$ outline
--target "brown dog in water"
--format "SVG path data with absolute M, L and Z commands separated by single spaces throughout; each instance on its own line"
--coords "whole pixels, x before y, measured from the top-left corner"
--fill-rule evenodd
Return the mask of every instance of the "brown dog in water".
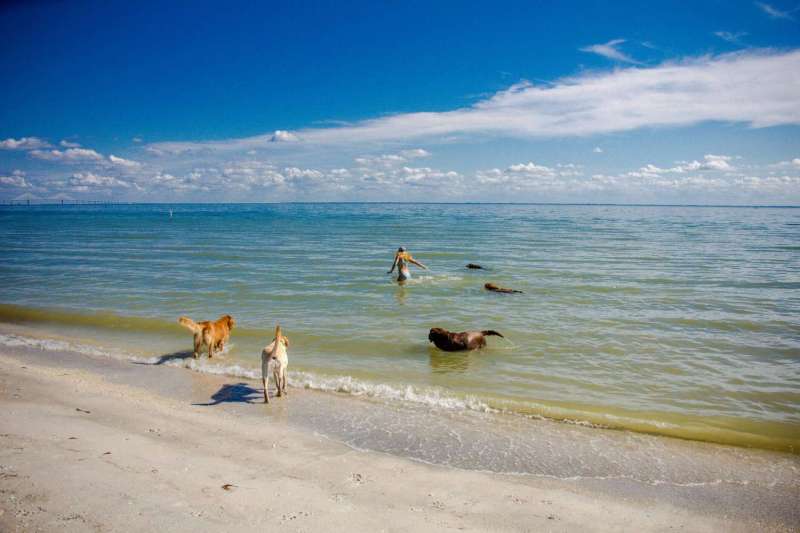
M 523 291 L 501 287 L 500 287 L 492 283 L 486 283 L 484 286 L 485 289 L 490 291 L 502 293 L 522 293 Z
M 431 328 L 428 337 L 429 341 L 434 343 L 437 348 L 446 351 L 457 351 L 472 350 L 482 348 L 486 345 L 485 336 L 496 336 L 503 337 L 503 335 L 493 330 L 473 331 L 454 333 L 441 328 Z
M 234 327 L 235 323 L 234 319 L 229 315 L 224 315 L 215 321 L 204 321 L 197 323 L 187 317 L 183 316 L 178 319 L 179 323 L 194 333 L 194 358 L 197 359 L 201 348 L 204 344 L 208 346 L 208 357 L 212 358 L 214 351 L 221 351 L 229 338 L 230 332 Z

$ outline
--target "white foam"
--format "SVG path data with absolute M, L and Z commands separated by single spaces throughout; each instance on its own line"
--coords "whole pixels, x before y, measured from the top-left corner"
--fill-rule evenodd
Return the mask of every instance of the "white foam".
M 126 358 L 127 354 L 119 352 L 113 352 L 94 346 L 53 339 L 43 339 L 27 337 L 11 334 L 0 334 L 0 345 L 11 347 L 15 347 L 32 348 L 45 351 L 64 351 L 75 352 L 96 357 L 111 357 Z
M 409 385 L 403 387 L 381 383 L 372 383 L 347 376 L 324 377 L 305 372 L 289 372 L 289 386 L 331 392 L 335 392 L 384 400 L 409 402 L 433 407 L 460 410 L 466 409 L 483 412 L 493 412 L 497 411 L 479 399 L 469 396 L 463 398 L 447 394 L 440 389 L 430 388 L 419 388 Z
M 456 396 L 441 389 L 378 383 L 357 379 L 350 376 L 325 376 L 303 371 L 290 371 L 288 375 L 288 385 L 294 388 L 301 388 L 326 392 L 333 392 L 391 402 L 405 402 L 439 409 L 464 410 L 488 413 L 499 413 L 507 411 L 492 407 L 483 401 L 472 396 Z M 166 359 L 159 356 L 145 357 L 117 352 L 112 352 L 93 346 L 52 339 L 44 339 L 30 338 L 11 334 L 7 335 L 0 334 L 0 345 L 29 348 L 51 351 L 70 351 L 92 356 L 109 357 L 125 359 L 138 364 L 159 365 L 181 368 L 203 373 L 251 379 L 261 379 L 261 369 L 234 363 L 230 364 L 211 362 L 204 358 L 196 359 L 192 357 Z M 568 421 L 574 423 L 582 423 L 579 421 Z

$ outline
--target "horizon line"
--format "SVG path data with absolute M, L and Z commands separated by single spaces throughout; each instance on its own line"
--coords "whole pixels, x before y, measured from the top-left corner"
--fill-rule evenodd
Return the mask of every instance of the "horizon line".
M 10 200 L 0 202 L 0 207 L 54 206 L 58 207 L 81 206 L 162 205 L 346 205 L 361 205 L 366 204 L 381 205 L 500 205 L 521 206 L 530 205 L 547 206 L 648 207 L 706 207 L 729 208 L 800 208 L 800 204 L 685 204 L 669 203 L 665 204 L 651 203 L 575 202 L 474 202 L 467 201 L 457 202 L 392 201 L 307 201 L 245 202 L 143 202 L 90 200 L 84 201 L 42 201 Z

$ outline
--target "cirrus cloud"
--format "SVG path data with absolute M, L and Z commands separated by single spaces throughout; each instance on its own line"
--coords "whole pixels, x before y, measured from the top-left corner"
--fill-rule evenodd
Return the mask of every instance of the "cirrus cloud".
M 585 136 L 635 130 L 640 128 L 688 126 L 704 122 L 740 123 L 753 128 L 800 124 L 800 51 L 751 50 L 743 52 L 673 61 L 649 68 L 629 67 L 601 73 L 587 73 L 543 85 L 521 82 L 471 106 L 450 111 L 402 113 L 336 127 L 304 129 L 289 133 L 299 140 L 293 144 L 317 144 L 354 145 L 379 142 L 410 142 L 416 139 L 438 140 L 455 136 L 500 136 L 526 138 L 551 138 Z M 166 142 L 149 145 L 149 151 L 159 154 L 178 154 L 194 150 L 217 151 L 242 151 L 274 145 L 275 133 L 252 137 L 208 142 Z

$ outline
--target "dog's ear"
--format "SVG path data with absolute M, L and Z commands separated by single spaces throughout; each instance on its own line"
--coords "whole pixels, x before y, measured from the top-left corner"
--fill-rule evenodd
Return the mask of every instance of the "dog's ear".
M 228 326 L 231 329 L 233 329 L 235 325 L 235 321 L 232 316 L 228 315 L 226 315 Z
M 288 337 L 284 335 L 283 337 L 285 346 L 288 348 L 290 343 Z

